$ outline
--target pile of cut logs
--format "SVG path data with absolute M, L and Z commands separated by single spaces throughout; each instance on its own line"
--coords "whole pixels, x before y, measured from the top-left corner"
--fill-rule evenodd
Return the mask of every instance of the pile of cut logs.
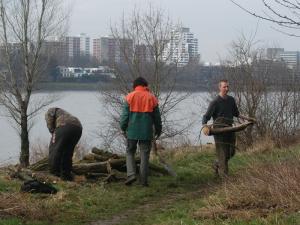
M 88 180 L 102 180 L 107 182 L 120 181 L 126 179 L 126 160 L 125 156 L 120 155 L 116 154 L 103 150 L 94 147 L 91 152 L 84 156 L 82 160 L 73 163 L 73 167 L 72 170 L 74 174 L 87 179 Z M 18 168 L 18 169 L 11 170 L 10 175 L 14 178 L 18 178 L 22 180 L 28 180 L 33 178 L 45 182 L 52 182 L 58 179 L 54 176 L 53 176 L 48 173 L 48 158 L 44 158 L 25 169 Z M 150 175 L 159 176 L 168 175 L 168 171 L 164 168 L 151 163 L 149 165 Z M 140 159 L 136 157 L 137 171 L 139 167 Z

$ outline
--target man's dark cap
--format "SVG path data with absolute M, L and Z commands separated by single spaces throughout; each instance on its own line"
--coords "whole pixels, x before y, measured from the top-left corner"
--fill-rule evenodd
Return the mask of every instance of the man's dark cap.
M 138 86 L 142 86 L 147 87 L 148 85 L 148 83 L 145 78 L 141 77 L 136 78 L 133 82 L 133 88 L 137 87 Z

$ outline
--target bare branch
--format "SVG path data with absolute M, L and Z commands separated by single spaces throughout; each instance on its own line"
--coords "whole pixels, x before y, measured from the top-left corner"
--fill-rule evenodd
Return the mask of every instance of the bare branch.
M 149 83 L 151 91 L 159 100 L 159 105 L 162 117 L 163 125 L 163 133 L 162 137 L 172 137 L 183 134 L 189 126 L 177 126 L 178 122 L 170 118 L 170 114 L 175 111 L 179 103 L 186 99 L 189 93 L 176 93 L 175 90 L 177 79 L 176 77 L 178 73 L 177 64 L 173 65 L 169 65 L 163 57 L 165 51 L 171 38 L 171 33 L 176 27 L 164 13 L 161 9 L 157 9 L 150 5 L 145 13 L 135 7 L 129 20 L 123 15 L 119 24 L 111 26 L 112 39 L 116 41 L 116 45 L 121 56 L 122 61 L 114 62 L 113 65 L 116 72 L 116 89 L 112 91 L 100 92 L 101 96 L 101 101 L 104 101 L 106 105 L 106 112 L 109 119 L 110 123 L 107 127 L 107 132 L 102 133 L 101 137 L 108 143 L 110 139 L 107 135 L 108 132 L 114 137 L 121 134 L 119 126 L 120 113 L 124 102 L 124 97 L 119 96 L 122 94 L 124 96 L 132 90 L 131 85 L 134 79 L 141 76 L 147 79 Z M 117 140 L 122 141 L 122 136 Z M 123 43 L 130 43 L 130 46 L 127 45 Z M 166 58 L 170 57 L 171 52 Z
M 292 18 L 286 15 L 283 15 L 277 11 L 266 2 L 266 0 L 262 0 L 263 3 L 266 8 L 276 16 L 279 18 L 271 18 L 264 16 L 261 15 L 249 10 L 241 5 L 242 4 L 236 3 L 238 2 L 234 0 L 230 0 L 230 1 L 244 11 L 251 15 L 264 20 L 271 22 L 276 23 L 282 26 L 287 26 L 292 25 L 299 26 L 300 24 L 300 22 L 295 20 Z
M 51 98 L 47 98 L 40 101 L 35 102 L 31 100 L 32 94 L 37 83 L 42 75 L 42 69 L 46 67 L 47 62 L 41 58 L 42 54 L 41 49 L 46 40 L 49 35 L 56 36 L 60 36 L 63 25 L 63 21 L 66 17 L 61 15 L 61 10 L 59 9 L 60 1 L 56 0 L 26 0 L 10 1 L 0 0 L 0 53 L 3 59 L 0 72 L 0 102 L 6 109 L 8 113 L 17 125 L 21 140 L 21 152 L 20 161 L 23 166 L 27 166 L 29 162 L 29 140 L 28 136 L 31 125 L 27 122 L 44 107 L 52 102 Z

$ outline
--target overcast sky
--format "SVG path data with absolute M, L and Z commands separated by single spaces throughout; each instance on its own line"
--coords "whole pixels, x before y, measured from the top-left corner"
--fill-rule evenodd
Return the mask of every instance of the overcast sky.
M 170 16 L 173 21 L 180 21 L 184 26 L 189 27 L 198 39 L 199 45 L 199 51 L 202 61 L 218 62 L 220 57 L 222 58 L 226 57 L 231 41 L 237 38 L 242 31 L 248 35 L 254 33 L 258 23 L 258 30 L 256 38 L 262 41 L 260 45 L 282 47 L 286 50 L 299 50 L 300 38 L 290 37 L 275 31 L 270 23 L 264 21 L 260 21 L 252 16 L 247 14 L 240 9 L 228 0 L 71 0 L 71 13 L 69 35 L 77 35 L 81 33 L 86 33 L 92 38 L 109 35 L 110 24 L 119 21 L 123 13 L 128 16 L 136 6 L 142 9 L 147 7 L 149 2 L 165 10 L 166 14 Z M 261 0 L 241 0 L 239 1 L 251 9 L 255 9 L 261 12 L 262 9 Z

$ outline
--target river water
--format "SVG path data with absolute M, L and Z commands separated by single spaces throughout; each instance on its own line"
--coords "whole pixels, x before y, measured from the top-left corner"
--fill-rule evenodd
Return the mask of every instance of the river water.
M 37 93 L 33 95 L 33 98 L 50 97 L 54 95 L 57 100 L 45 108 L 41 110 L 33 120 L 33 125 L 30 131 L 30 137 L 31 149 L 38 144 L 46 147 L 50 139 L 50 135 L 46 125 L 44 117 L 45 113 L 49 107 L 59 107 L 64 109 L 80 119 L 83 126 L 83 132 L 81 140 L 87 150 L 94 146 L 102 147 L 102 143 L 97 133 L 101 129 L 101 124 L 105 124 L 107 120 L 103 113 L 106 106 L 101 100 L 101 95 L 95 91 L 63 91 L 65 92 L 45 93 Z M 195 144 L 212 142 L 212 138 L 201 135 L 201 141 L 199 141 L 199 133 L 201 126 L 201 122 L 202 116 L 206 109 L 207 105 L 207 93 L 200 92 L 198 93 L 193 93 L 179 104 L 176 111 L 171 116 L 181 122 L 183 126 L 188 123 L 191 124 L 188 129 L 186 135 L 190 144 Z M 3 108 L 0 108 L 0 125 L 1 129 L 0 144 L 0 164 L 13 163 L 17 162 L 18 160 L 20 148 L 20 142 L 18 134 L 14 127 L 13 123 L 5 116 Z

